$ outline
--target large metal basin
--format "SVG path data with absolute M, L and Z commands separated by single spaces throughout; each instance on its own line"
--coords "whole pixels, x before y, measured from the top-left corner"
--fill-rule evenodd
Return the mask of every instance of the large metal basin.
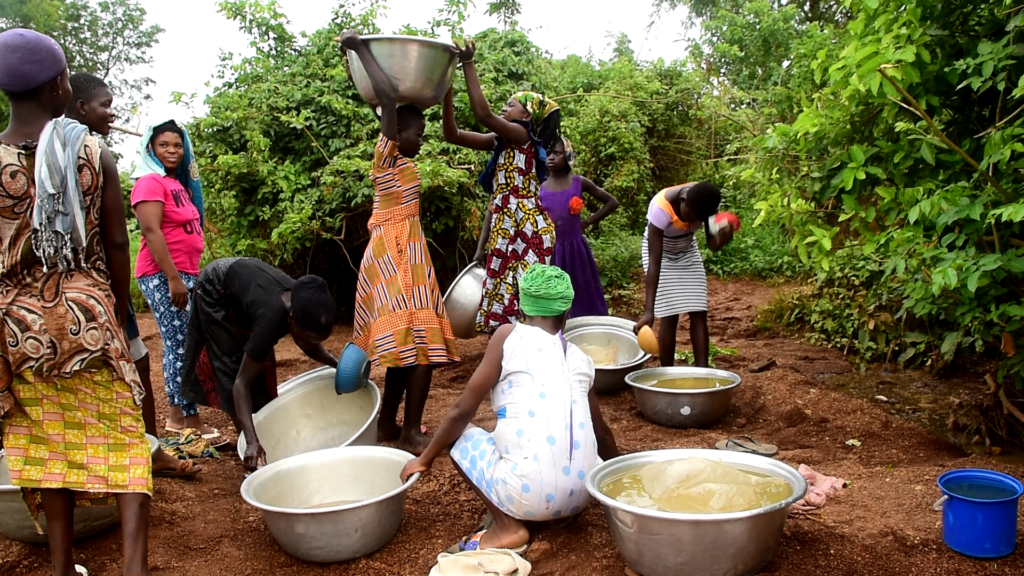
M 709 426 L 720 420 L 728 409 L 730 401 L 741 382 L 740 375 L 716 369 L 681 366 L 645 369 L 634 372 L 626 376 L 626 383 L 632 387 L 635 400 L 644 416 L 656 424 L 674 428 L 697 428 Z M 730 380 L 734 383 L 720 388 L 698 389 L 676 389 L 654 388 L 650 386 L 652 380 L 664 378 L 686 378 L 688 377 L 711 377 Z
M 433 39 L 399 35 L 369 35 L 361 37 L 384 73 L 390 78 L 397 89 L 397 102 L 402 103 L 412 103 L 424 108 L 438 104 L 443 98 L 451 85 L 456 66 L 456 57 L 452 50 L 453 44 Z M 374 106 L 379 104 L 367 74 L 357 54 L 352 51 L 347 51 L 352 79 L 360 95 Z
M 461 339 L 471 339 L 477 336 L 476 323 L 482 297 L 483 284 L 486 277 L 486 271 L 480 266 L 474 262 L 464 269 L 456 278 L 444 296 L 444 303 L 446 315 L 451 324 L 454 335 Z
M 727 451 L 692 449 L 674 449 L 643 452 L 622 456 L 598 465 L 586 479 L 587 489 L 603 506 L 612 535 L 622 556 L 631 568 L 644 576 L 744 576 L 758 573 L 771 559 L 782 534 L 789 507 L 805 495 L 807 488 L 806 480 L 793 468 L 781 462 L 760 456 Z M 735 466 L 739 469 L 782 478 L 793 486 L 793 495 L 783 502 L 757 510 L 719 514 L 683 514 L 644 509 L 626 505 L 603 494 L 599 487 L 606 482 L 650 463 L 696 457 L 718 460 Z
M 353 447 L 349 446 L 307 453 L 270 464 L 249 476 L 241 486 L 242 497 L 251 505 L 260 509 L 268 527 L 280 545 L 288 554 L 305 561 L 326 563 L 346 561 L 373 553 L 389 542 L 398 531 L 402 521 L 407 489 L 418 479 L 418 473 L 402 484 L 399 473 L 412 455 L 392 448 L 373 446 Z M 332 503 L 343 503 L 336 506 L 322 507 Z
M 377 416 L 381 401 L 380 391 L 373 382 L 351 394 L 337 395 L 334 385 L 334 368 L 323 367 L 293 378 L 279 388 L 279 396 L 253 415 L 254 424 L 269 463 L 315 450 L 352 445 L 374 445 L 377 440 Z M 247 446 L 243 433 L 238 440 L 238 453 L 241 458 Z
M 578 346 L 585 344 L 607 347 L 614 346 L 616 349 L 615 366 L 596 366 L 594 388 L 596 394 L 612 394 L 625 388 L 627 375 L 641 368 L 651 356 L 641 350 L 636 337 L 631 330 L 614 323 L 578 325 L 570 330 L 568 321 L 564 336 L 566 340 Z M 609 316 L 607 317 L 593 317 L 619 320 Z
M 20 488 L 11 484 L 5 451 L 0 449 L 0 534 L 10 539 L 26 543 L 39 544 L 47 543 L 47 524 L 45 514 L 38 518 L 44 534 L 39 534 L 22 498 Z M 74 509 L 73 539 L 78 539 L 88 537 L 119 523 L 119 508 L 115 505 L 108 506 L 93 506 Z

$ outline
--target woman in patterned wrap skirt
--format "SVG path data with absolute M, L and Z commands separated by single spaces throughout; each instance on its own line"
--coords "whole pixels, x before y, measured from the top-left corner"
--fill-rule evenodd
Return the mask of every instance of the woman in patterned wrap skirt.
M 7 129 L 0 136 L 0 410 L 2 433 L 12 484 L 20 487 L 30 515 L 46 514 L 53 575 L 70 576 L 85 572 L 74 565 L 71 549 L 74 507 L 117 503 L 121 509 L 125 575 L 149 575 L 147 556 L 149 505 L 152 489 L 150 450 L 139 405 L 144 390 L 128 353 L 124 321 L 127 311 L 130 269 L 125 212 L 116 165 L 112 154 L 77 121 L 60 119 L 72 95 L 64 54 L 53 39 L 29 30 L 14 29 L 0 34 L 0 88 L 10 100 L 11 114 Z

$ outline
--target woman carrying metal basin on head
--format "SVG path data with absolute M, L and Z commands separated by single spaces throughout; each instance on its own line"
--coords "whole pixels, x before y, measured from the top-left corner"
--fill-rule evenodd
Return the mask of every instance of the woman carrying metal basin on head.
M 194 290 L 185 348 L 181 394 L 187 401 L 220 409 L 230 416 L 238 432 L 246 435 L 246 449 L 243 458 L 246 469 L 253 470 L 266 459 L 253 424 L 253 414 L 276 397 L 277 387 L 274 345 L 289 333 L 298 347 L 310 358 L 335 369 L 338 361 L 322 346 L 332 332 L 335 315 L 335 303 L 323 278 L 308 275 L 295 280 L 270 265 L 254 258 L 227 258 L 214 261 L 205 267 L 199 276 Z
M 452 328 L 446 314 L 420 219 L 420 175 L 412 159 L 420 152 L 426 121 L 420 108 L 412 104 L 398 105 L 396 88 L 381 68 L 374 55 L 357 33 L 350 31 L 341 36 L 342 45 L 353 52 L 368 76 L 381 111 L 381 132 L 375 147 L 371 176 L 375 191 L 372 215 L 368 224 L 370 239 L 360 266 L 355 306 L 354 343 L 364 351 L 372 364 L 386 368 L 385 384 L 378 430 L 378 440 L 397 440 L 399 448 L 414 454 L 421 454 L 429 442 L 421 427 L 422 415 L 427 399 L 434 367 L 460 361 Z M 397 413 L 404 393 L 405 399 L 404 424 L 397 424 Z

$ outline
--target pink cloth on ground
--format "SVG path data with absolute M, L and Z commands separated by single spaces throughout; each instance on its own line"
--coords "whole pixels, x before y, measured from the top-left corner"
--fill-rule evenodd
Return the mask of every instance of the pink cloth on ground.
M 826 504 L 827 497 L 837 492 L 845 486 L 846 481 L 841 478 L 822 475 L 802 463 L 797 470 L 807 480 L 808 488 L 805 497 L 791 506 L 792 511 L 811 511 L 822 507 Z
M 179 272 L 198 276 L 200 269 L 200 260 L 204 247 L 204 238 L 198 210 L 192 202 L 191 195 L 178 180 L 172 177 L 164 177 L 154 174 L 149 174 L 136 181 L 131 194 L 131 203 L 134 210 L 140 202 L 162 202 L 164 209 L 161 230 L 164 236 L 172 261 Z M 162 271 L 154 259 L 144 238 L 137 258 L 135 274 L 138 278 L 158 273 Z

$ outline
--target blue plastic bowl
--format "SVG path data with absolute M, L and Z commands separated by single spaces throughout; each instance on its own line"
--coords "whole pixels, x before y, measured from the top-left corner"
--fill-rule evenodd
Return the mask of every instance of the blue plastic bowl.
M 945 497 L 943 504 L 943 539 L 951 549 L 966 556 L 988 559 L 1006 557 L 1015 551 L 1019 500 L 1024 490 L 1020 481 L 1003 473 L 981 469 L 962 469 L 944 473 L 938 479 L 938 485 Z
M 355 344 L 350 342 L 345 347 L 340 357 L 335 377 L 335 388 L 337 395 L 355 392 L 368 384 L 370 373 L 370 364 L 364 351 Z

